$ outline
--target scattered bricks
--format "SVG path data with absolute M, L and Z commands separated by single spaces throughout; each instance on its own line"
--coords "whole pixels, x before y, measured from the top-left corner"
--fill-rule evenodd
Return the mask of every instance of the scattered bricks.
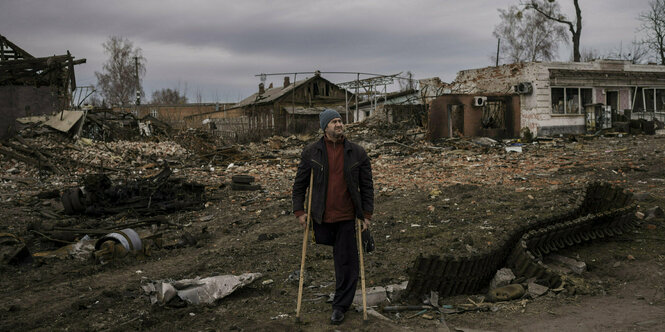
M 515 276 L 513 272 L 510 268 L 503 268 L 499 270 L 498 270 L 493 278 L 490 283 L 489 288 L 492 289 L 505 286 L 510 284 L 515 278 Z
M 578 261 L 574 259 L 567 257 L 553 254 L 548 258 L 566 265 L 569 268 L 575 273 L 577 274 L 581 274 L 586 271 L 587 267 L 585 262 Z
M 366 306 L 376 306 L 385 302 L 387 302 L 387 297 L 386 288 L 379 286 L 373 287 L 366 289 Z M 355 293 L 355 295 L 352 303 L 358 306 L 362 306 L 362 294 L 360 290 Z
M 535 298 L 544 295 L 549 289 L 548 287 L 538 284 L 534 282 L 530 282 L 528 285 L 527 292 L 532 298 Z

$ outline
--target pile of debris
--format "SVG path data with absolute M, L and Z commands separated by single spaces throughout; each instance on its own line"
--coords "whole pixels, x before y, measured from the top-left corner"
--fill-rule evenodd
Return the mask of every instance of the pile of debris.
M 59 132 L 76 138 L 80 137 L 107 142 L 122 140 L 154 140 L 167 139 L 172 136 L 172 128 L 168 124 L 150 116 L 139 119 L 131 113 L 106 109 L 97 109 L 89 107 L 78 110 L 63 110 L 54 114 L 20 118 L 16 119 L 19 130 L 24 137 L 31 137 L 50 132 Z
M 171 179 L 172 170 L 167 165 L 156 175 L 146 178 L 131 181 L 113 186 L 109 177 L 104 174 L 92 174 L 87 176 L 83 182 L 83 186 L 68 189 L 63 194 L 61 198 L 66 214 L 84 214 L 95 216 L 123 213 L 129 213 L 137 215 L 154 215 L 167 213 L 180 210 L 202 209 L 205 198 L 205 186 L 195 183 L 187 183 L 180 179 Z

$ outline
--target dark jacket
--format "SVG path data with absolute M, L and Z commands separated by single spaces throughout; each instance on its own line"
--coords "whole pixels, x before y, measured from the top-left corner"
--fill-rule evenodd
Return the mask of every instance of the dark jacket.
M 304 210 L 307 203 L 306 198 L 306 192 L 310 179 L 310 170 L 314 169 L 313 192 L 311 210 L 311 218 L 317 223 L 322 223 L 325 207 L 327 186 L 328 182 L 328 159 L 323 136 L 321 139 L 307 146 L 303 150 L 294 183 L 292 193 L 293 211 Z M 354 206 L 356 217 L 360 219 L 373 213 L 373 201 L 374 197 L 372 176 L 370 160 L 365 150 L 361 146 L 344 139 L 344 177 Z

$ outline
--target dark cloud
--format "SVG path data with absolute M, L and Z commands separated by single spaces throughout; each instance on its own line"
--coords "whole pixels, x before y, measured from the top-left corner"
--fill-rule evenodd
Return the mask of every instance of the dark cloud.
M 200 92 L 206 100 L 223 99 L 233 101 L 254 92 L 259 80 L 254 75 L 262 72 L 323 71 L 357 71 L 389 74 L 411 70 L 417 78 L 438 76 L 449 82 L 459 70 L 490 65 L 489 58 L 497 46 L 491 32 L 498 21 L 497 9 L 516 4 L 516 0 L 454 2 L 434 0 L 394 1 L 303 1 L 161 1 L 5 0 L 0 3 L 0 33 L 35 55 L 42 56 L 70 51 L 78 58 L 85 58 L 89 61 L 77 69 L 78 83 L 95 84 L 94 72 L 100 70 L 105 59 L 101 45 L 110 35 L 125 36 L 142 49 L 148 61 L 144 87 L 148 94 L 157 89 L 187 85 L 189 93 Z M 631 1 L 614 0 L 599 2 L 583 2 L 583 45 L 596 48 L 617 47 L 621 41 L 627 45 L 634 39 L 637 13 L 647 8 L 648 0 Z M 567 60 L 568 47 L 562 47 L 562 60 Z M 339 75 L 332 80 L 341 81 L 353 78 Z M 562 0 L 563 9 L 570 10 L 571 5 Z M 278 85 L 283 78 L 274 78 Z

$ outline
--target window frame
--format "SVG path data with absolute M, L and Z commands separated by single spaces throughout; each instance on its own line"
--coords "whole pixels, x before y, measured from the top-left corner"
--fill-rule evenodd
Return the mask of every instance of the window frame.
M 630 108 L 635 112 L 665 112 L 665 99 L 661 104 L 663 105 L 663 109 L 659 111 L 658 108 L 658 91 L 661 90 L 661 95 L 665 94 L 665 87 L 647 86 L 636 86 L 630 88 Z M 650 100 L 647 104 L 647 99 L 646 90 L 651 90 L 653 94 L 652 96 L 653 100 Z M 635 109 L 638 104 L 642 107 L 642 110 L 637 110 Z M 647 106 L 654 106 L 650 110 Z M 633 102 L 633 98 L 635 98 L 635 102 Z M 639 98 L 639 104 L 637 99 L 637 98 Z
M 578 116 L 584 114 L 583 106 L 584 108 L 582 97 L 583 96 L 582 89 L 591 91 L 590 98 L 591 98 L 590 102 L 593 103 L 593 87 L 579 86 L 550 86 L 550 115 L 557 116 Z M 577 102 L 578 106 L 577 109 L 577 113 L 566 113 L 567 109 L 567 89 L 577 89 Z M 553 93 L 553 89 L 563 89 L 563 113 L 554 113 L 553 101 L 552 99 Z

